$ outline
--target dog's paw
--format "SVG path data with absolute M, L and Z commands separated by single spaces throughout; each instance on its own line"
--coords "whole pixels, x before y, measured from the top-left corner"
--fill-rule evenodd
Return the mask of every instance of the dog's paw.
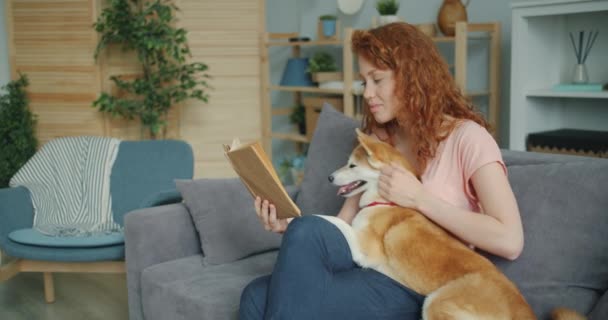
M 368 261 L 367 257 L 360 251 L 352 251 L 351 249 L 351 253 L 353 261 L 359 266 L 363 268 L 371 268 L 372 264 Z

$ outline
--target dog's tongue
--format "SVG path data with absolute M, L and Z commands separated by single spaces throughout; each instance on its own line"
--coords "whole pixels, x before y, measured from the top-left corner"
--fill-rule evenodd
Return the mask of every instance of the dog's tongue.
M 348 193 L 351 191 L 358 185 L 359 181 L 356 181 L 343 186 L 341 186 L 338 190 L 337 195 L 343 195 Z

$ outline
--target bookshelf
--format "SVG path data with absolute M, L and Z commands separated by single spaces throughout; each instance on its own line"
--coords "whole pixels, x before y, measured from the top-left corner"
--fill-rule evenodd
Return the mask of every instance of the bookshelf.
M 605 59 L 608 48 L 608 23 L 608 0 L 545 0 L 543 1 L 517 1 L 512 3 L 512 46 L 510 108 L 509 149 L 518 150 L 526 150 L 526 138 L 531 133 L 566 128 L 588 130 L 608 130 L 608 92 L 572 92 L 554 91 L 550 88 L 557 84 L 571 82 L 574 67 L 576 61 L 568 34 L 582 30 L 599 30 L 599 36 L 586 62 L 590 82 L 608 82 L 608 66 Z
M 308 143 L 310 135 L 291 132 L 276 132 L 272 130 L 272 117 L 289 115 L 293 109 L 289 107 L 273 107 L 271 97 L 272 91 L 293 92 L 295 105 L 300 104 L 303 98 L 301 94 L 306 93 L 316 95 L 328 95 L 342 98 L 343 112 L 348 116 L 356 118 L 360 117 L 355 107 L 355 97 L 360 96 L 361 92 L 354 89 L 353 84 L 356 78 L 354 68 L 355 60 L 351 50 L 345 48 L 350 48 L 350 40 L 353 32 L 353 28 L 345 28 L 341 40 L 298 41 L 289 43 L 288 39 L 298 37 L 298 33 L 273 33 L 267 32 L 262 35 L 261 67 L 262 101 L 262 125 L 263 145 L 268 154 L 272 154 L 271 148 L 273 139 L 289 140 L 298 143 Z M 454 37 L 438 36 L 432 38 L 435 43 L 452 43 L 454 50 L 454 61 L 451 65 L 454 70 L 454 76 L 457 83 L 466 95 L 472 98 L 486 96 L 488 100 L 487 118 L 493 129 L 494 136 L 498 140 L 500 108 L 499 104 L 500 54 L 500 40 L 501 27 L 499 22 L 479 23 L 458 22 L 456 26 L 456 32 Z M 342 67 L 343 79 L 352 79 L 345 82 L 341 89 L 328 89 L 316 87 L 286 86 L 281 86 L 270 82 L 269 47 L 292 47 L 292 57 L 300 57 L 301 47 L 315 47 L 332 46 L 342 48 Z M 467 58 L 468 44 L 470 40 L 480 40 L 488 42 L 489 50 L 489 58 L 487 80 L 487 88 L 480 90 L 467 90 Z M 306 130 L 314 130 L 313 127 Z

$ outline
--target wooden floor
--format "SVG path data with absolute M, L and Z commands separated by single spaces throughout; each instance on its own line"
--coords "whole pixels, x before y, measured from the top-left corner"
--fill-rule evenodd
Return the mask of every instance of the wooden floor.
M 55 286 L 55 302 L 51 304 L 45 303 L 44 298 L 42 273 L 21 273 L 8 280 L 0 283 L 0 320 L 28 320 L 32 319 L 49 320 L 78 320 L 85 319 L 90 320 L 101 319 L 106 320 L 110 319 L 117 320 L 128 319 L 126 276 L 122 274 L 82 274 L 58 273 L 53 275 Z

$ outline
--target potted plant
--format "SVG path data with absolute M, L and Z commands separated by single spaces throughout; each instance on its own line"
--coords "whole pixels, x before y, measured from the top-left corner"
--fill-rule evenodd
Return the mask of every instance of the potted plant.
M 379 24 L 384 25 L 390 23 L 399 21 L 399 17 L 396 15 L 399 8 L 399 3 L 395 0 L 378 0 L 376 3 L 376 9 L 380 15 Z
M 118 115 L 130 119 L 139 118 L 143 129 L 147 129 L 153 140 L 166 134 L 167 116 L 170 109 L 182 101 L 192 98 L 207 102 L 208 96 L 205 90 L 209 88 L 207 81 L 209 77 L 207 73 L 208 65 L 199 62 L 187 63 L 186 59 L 190 54 L 185 29 L 176 27 L 175 11 L 179 9 L 168 0 L 145 1 L 141 0 L 111 0 L 108 7 L 104 9 L 94 25 L 95 30 L 101 35 L 95 51 L 95 58 L 107 47 L 113 44 L 120 45 L 125 50 L 130 50 L 135 52 L 140 65 L 141 73 L 134 76 L 114 76 L 110 78 L 121 94 L 102 93 L 98 99 L 94 101 L 93 106 L 114 116 Z
M 312 81 L 317 83 L 329 81 L 340 81 L 342 78 L 342 73 L 336 72 L 338 68 L 334 58 L 330 54 L 326 52 L 321 51 L 314 54 L 312 58 L 309 59 L 307 71 L 311 74 Z
M 27 76 L 21 74 L 18 79 L 10 82 L 0 90 L 0 92 L 6 92 L 0 96 L 0 139 L 2 142 L 2 152 L 0 152 L 0 188 L 4 188 L 9 186 L 9 182 L 13 175 L 33 156 L 37 149 L 38 143 L 35 133 L 36 116 L 27 108 L 29 103 L 25 89 L 28 84 Z
M 334 15 L 323 15 L 319 17 L 319 18 L 322 28 L 322 33 L 324 37 L 329 38 L 333 37 L 336 33 L 336 27 L 337 17 Z
M 299 133 L 304 135 L 305 133 L 306 135 L 306 128 L 305 107 L 302 105 L 297 105 L 297 106 L 293 108 L 293 110 L 290 115 L 289 118 L 290 123 L 297 125 Z

